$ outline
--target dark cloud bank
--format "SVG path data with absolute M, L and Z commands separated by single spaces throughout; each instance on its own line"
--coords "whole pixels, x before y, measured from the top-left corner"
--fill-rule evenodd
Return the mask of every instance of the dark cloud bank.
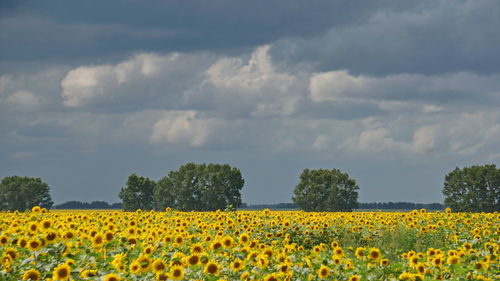
M 240 167 L 247 182 L 243 200 L 251 203 L 289 202 L 302 168 L 340 168 L 359 181 L 361 201 L 407 201 L 434 202 L 442 200 L 441 190 L 444 175 L 456 166 L 500 162 L 500 56 L 496 55 L 500 47 L 500 2 L 495 0 L 475 1 L 427 1 L 153 1 L 146 4 L 142 1 L 2 1 L 0 10 L 0 177 L 16 174 L 42 177 L 50 184 L 55 202 L 78 199 L 84 201 L 101 200 L 116 202 L 119 189 L 132 172 L 158 179 L 187 162 L 224 162 Z

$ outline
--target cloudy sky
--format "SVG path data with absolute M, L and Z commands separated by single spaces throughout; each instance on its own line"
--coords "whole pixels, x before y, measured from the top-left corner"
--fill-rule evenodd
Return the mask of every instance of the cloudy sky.
M 208 163 L 226 163 L 240 168 L 246 181 L 242 200 L 249 203 L 289 202 L 303 168 L 337 168 L 353 177 L 360 185 L 360 202 L 388 201 L 443 202 L 442 187 L 445 174 L 457 167 L 490 163 L 500 165 L 500 0 L 427 0 L 411 1 L 391 0 L 369 1 L 344 0 L 328 1 L 269 0 L 237 1 L 232 0 L 166 1 L 119 0 L 113 1 L 36 1 L 2 0 L 0 6 L 0 177 L 15 175 L 40 177 L 49 184 L 54 202 L 59 203 L 69 200 L 119 202 L 117 194 L 131 172 L 158 180 L 187 162 Z

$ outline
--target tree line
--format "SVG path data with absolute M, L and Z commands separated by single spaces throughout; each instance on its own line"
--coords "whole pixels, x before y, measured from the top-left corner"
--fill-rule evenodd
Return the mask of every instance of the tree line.
M 358 203 L 358 192 L 359 188 L 354 179 L 337 169 L 318 169 L 314 170 L 304 169 L 294 190 L 293 203 L 280 203 L 276 208 L 291 209 L 295 206 L 306 211 L 350 211 L 354 209 L 424 209 L 437 210 L 448 207 L 457 212 L 489 212 L 500 211 L 500 169 L 492 164 L 457 168 L 445 176 L 442 190 L 445 197 L 444 204 L 420 204 L 404 202 L 372 203 Z M 125 211 L 146 210 L 162 210 L 169 208 L 184 211 L 206 211 L 232 209 L 242 206 L 241 191 L 245 182 L 239 169 L 225 164 L 203 164 L 187 163 L 175 171 L 171 171 L 164 177 L 157 181 L 133 174 L 128 177 L 125 187 L 121 188 L 118 195 L 122 202 L 111 205 L 103 201 L 96 201 L 89 203 L 70 201 L 55 207 L 69 209 L 82 209 L 93 208 L 104 209 L 122 207 Z M 9 176 L 2 179 L 0 183 L 0 210 L 30 210 L 34 205 L 49 209 L 53 207 L 48 185 L 39 178 Z
M 73 201 L 68 201 L 61 204 L 56 205 L 52 208 L 57 209 L 120 209 L 124 208 L 122 203 L 117 203 L 109 204 L 108 202 L 102 201 L 83 202 L 79 201 L 71 200 Z
M 131 211 L 139 209 L 146 210 L 163 210 L 166 208 L 171 208 L 183 211 L 202 211 L 223 210 L 227 208 L 238 208 L 241 204 L 241 190 L 244 185 L 244 180 L 239 169 L 226 164 L 203 164 L 187 163 L 179 168 L 179 170 L 169 172 L 168 175 L 156 182 L 150 179 L 133 174 L 129 176 L 126 186 L 120 190 L 119 196 L 123 203 L 123 209 L 126 211 Z
M 356 209 L 365 210 L 412 210 L 416 209 L 439 210 L 445 210 L 445 205 L 440 203 L 431 203 L 427 204 L 423 203 L 403 202 L 375 202 L 361 203 L 361 201 Z M 243 203 L 240 207 L 241 209 L 256 210 L 268 209 L 275 210 L 289 210 L 300 209 L 299 205 L 292 203 L 263 204 L 249 204 Z

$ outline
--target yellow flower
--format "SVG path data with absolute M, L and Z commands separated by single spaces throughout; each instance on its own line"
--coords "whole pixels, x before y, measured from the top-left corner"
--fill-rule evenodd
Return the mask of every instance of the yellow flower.
M 200 256 L 198 254 L 194 253 L 195 254 L 191 254 L 191 255 L 186 257 L 186 263 L 191 266 L 196 265 L 200 262 Z
M 352 275 L 349 279 L 349 281 L 360 281 L 361 279 L 359 275 Z
M 156 273 L 155 277 L 156 281 L 164 281 L 168 280 L 169 276 L 167 273 L 163 272 L 159 272 L 157 273 Z
M 184 278 L 184 271 L 182 267 L 179 267 L 175 266 L 177 267 L 172 267 L 169 274 L 171 279 L 176 280 L 180 280 Z
M 450 265 L 457 264 L 459 263 L 459 258 L 456 256 L 449 256 L 447 259 L 447 263 Z
M 136 260 L 132 262 L 129 267 L 130 272 L 134 274 L 139 274 L 141 271 L 141 266 L 138 262 L 137 260 Z
M 355 252 L 355 256 L 359 259 L 361 259 L 365 257 L 366 255 L 365 250 L 366 252 L 366 248 L 362 247 L 358 247 Z
M 318 276 L 322 279 L 327 279 L 330 274 L 330 268 L 326 267 L 328 266 L 322 265 L 321 266 L 317 272 Z
M 58 265 L 53 271 L 53 275 L 52 279 L 55 280 L 68 280 L 70 276 L 71 272 L 70 266 L 65 263 Z
M 375 248 L 370 248 L 368 257 L 373 260 L 376 260 L 380 258 L 381 257 L 381 253 L 379 249 Z
M 94 270 L 86 269 L 84 270 L 80 273 L 80 277 L 83 278 L 85 278 L 97 276 L 97 270 Z
M 220 265 L 218 263 L 211 261 L 213 262 L 209 262 L 205 265 L 204 270 L 205 273 L 209 273 L 214 275 L 218 275 L 220 271 Z
M 26 271 L 23 275 L 22 279 L 25 280 L 36 281 L 40 280 L 41 276 L 40 272 L 38 270 L 34 269 L 29 269 L 31 270 Z
M 244 245 L 245 246 L 249 245 L 251 243 L 250 236 L 246 233 L 242 233 L 244 234 L 241 234 L 238 240 L 240 244 Z
M 153 263 L 152 268 L 153 268 L 153 272 L 157 273 L 166 270 L 167 267 L 165 261 L 164 261 L 160 259 L 156 259 Z
M 113 274 L 108 274 L 104 276 L 104 281 L 121 281 L 121 279 L 118 275 L 111 273 Z
M 279 279 L 277 274 L 273 273 L 272 273 L 270 274 L 269 274 L 264 277 L 264 281 L 278 281 L 281 279 Z
M 231 248 L 234 244 L 233 240 L 231 236 L 225 236 L 222 240 L 222 246 L 225 248 Z

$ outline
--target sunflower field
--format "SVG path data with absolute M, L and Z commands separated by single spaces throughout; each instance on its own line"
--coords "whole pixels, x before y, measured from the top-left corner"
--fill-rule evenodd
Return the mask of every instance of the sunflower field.
M 444 212 L 428 212 L 424 210 L 408 212 L 379 212 L 319 213 L 296 211 L 270 211 L 180 212 L 168 209 L 163 212 L 75 211 L 49 211 L 35 206 L 30 212 L 0 212 L 0 280 L 103 280 L 107 281 L 134 280 L 350 280 L 500 280 L 498 261 L 499 249 L 500 215 L 496 213 L 453 213 L 448 209 Z

